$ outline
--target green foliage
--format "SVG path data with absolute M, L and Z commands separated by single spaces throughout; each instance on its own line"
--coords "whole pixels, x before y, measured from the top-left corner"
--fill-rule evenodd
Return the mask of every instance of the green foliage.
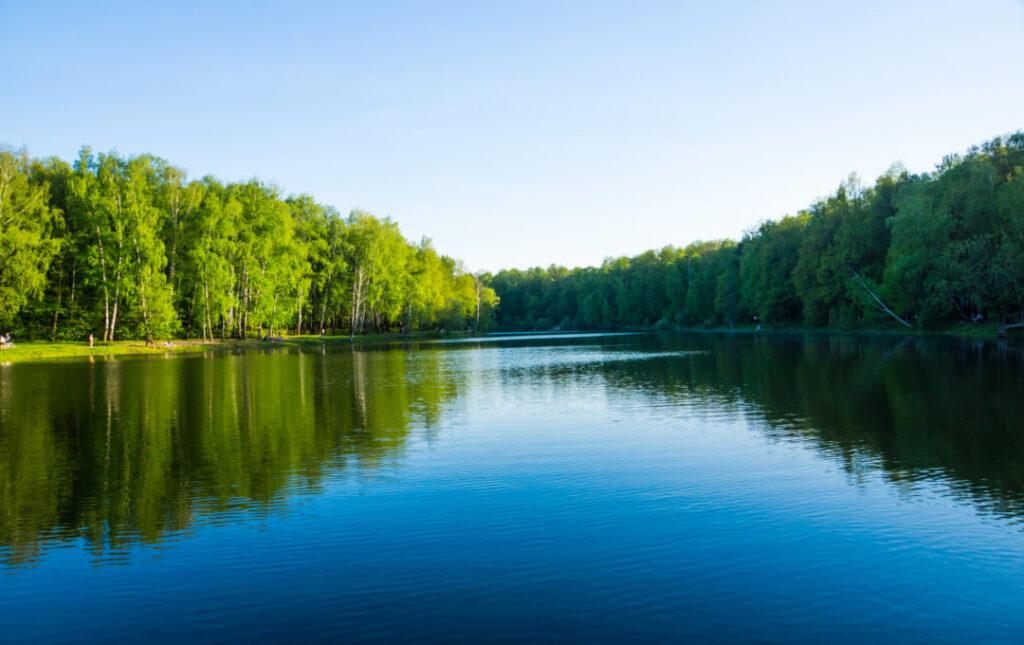
M 498 324 L 508 328 L 541 329 L 551 320 L 573 320 L 578 327 L 596 329 L 678 325 L 709 326 L 759 322 L 848 328 L 884 324 L 908 319 L 921 326 L 983 320 L 1001 320 L 1024 310 L 1024 132 L 971 149 L 965 157 L 948 156 L 933 175 L 912 176 L 896 165 L 866 189 L 852 175 L 832 194 L 799 214 L 763 223 L 738 242 L 698 242 L 681 249 L 669 247 L 630 258 L 609 259 L 601 267 L 569 270 L 557 267 L 502 271 L 492 282 L 503 300 Z
M 58 224 L 57 214 L 49 203 L 49 187 L 45 179 L 33 172 L 26 153 L 0 150 L 0 324 L 7 325 L 29 300 L 43 292 L 50 263 L 59 247 L 58 239 L 54 237 L 54 229 Z
M 394 222 L 355 210 L 348 218 L 304 195 L 283 199 L 276 187 L 257 181 L 223 184 L 212 178 L 189 181 L 185 172 L 151 155 L 124 158 L 112 153 L 95 155 L 85 147 L 73 167 L 56 160 L 32 161 L 26 154 L 0 151 L 0 324 L 14 323 L 19 336 L 80 339 L 92 332 L 100 341 L 139 337 L 149 342 L 182 334 L 203 339 L 261 337 L 344 328 L 352 332 L 431 329 L 486 330 L 491 326 L 499 300 L 494 290 L 454 260 L 440 255 L 426 242 L 414 246 L 405 239 Z
M 393 221 L 355 210 L 347 217 L 305 195 L 283 198 L 274 186 L 257 181 L 223 184 L 212 178 L 189 180 L 185 172 L 150 154 L 128 158 L 83 149 L 73 166 L 54 159 L 32 160 L 23 152 L 0 151 L 0 323 L 27 337 L 79 338 L 91 333 L 106 341 L 129 336 L 151 341 L 179 334 L 205 339 L 295 333 L 439 330 L 485 331 L 495 325 L 513 329 L 597 329 L 724 325 L 760 323 L 853 327 L 906 322 L 918 327 L 1014 317 L 1024 308 L 1024 135 L 1017 133 L 945 158 L 932 174 L 911 175 L 896 166 L 865 189 L 854 176 L 799 214 L 761 224 L 738 241 L 713 241 L 649 251 L 632 258 L 609 258 L 599 267 L 570 269 L 556 265 L 473 276 L 457 260 L 439 254 L 427 240 L 411 245 Z

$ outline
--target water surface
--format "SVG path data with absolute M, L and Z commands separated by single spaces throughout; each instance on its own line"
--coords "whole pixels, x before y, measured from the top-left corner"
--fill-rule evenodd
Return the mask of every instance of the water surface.
M 827 336 L 597 336 L 492 338 L 481 341 L 295 351 L 283 348 L 239 353 L 0 365 L 0 640 L 225 639 L 306 637 L 360 640 L 744 639 L 906 639 L 1016 641 L 1024 628 L 1024 359 L 1018 346 L 940 340 Z

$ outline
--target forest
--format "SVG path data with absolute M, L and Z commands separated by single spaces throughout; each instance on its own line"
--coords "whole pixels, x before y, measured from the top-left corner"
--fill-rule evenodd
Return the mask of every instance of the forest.
M 559 266 L 498 272 L 490 283 L 502 300 L 497 325 L 510 329 L 585 329 L 711 327 L 761 325 L 854 328 L 895 327 L 909 329 L 931 329 L 962 323 L 1006 324 L 1023 322 L 1024 302 L 1024 131 L 974 146 L 963 155 L 949 155 L 930 173 L 912 174 L 896 165 L 866 188 L 852 175 L 834 192 L 799 213 L 763 223 L 737 240 L 699 241 L 683 247 L 668 246 L 635 256 L 608 259 L 599 267 L 569 269 Z
M 393 221 L 355 210 L 346 217 L 306 195 L 283 197 L 275 186 L 257 180 L 227 184 L 210 177 L 190 181 L 184 171 L 153 155 L 97 154 L 84 147 L 73 165 L 56 158 L 33 159 L 24 151 L 0 150 L 0 328 L 20 338 L 80 340 L 93 333 L 97 340 L 191 338 L 214 340 L 276 337 L 288 333 L 408 333 L 419 330 L 485 331 L 492 324 L 498 297 L 483 277 L 467 272 L 461 262 L 438 253 L 428 239 L 410 244 Z
M 608 258 L 600 267 L 509 269 L 495 275 L 470 273 L 460 262 L 437 252 L 428 239 L 410 244 L 393 221 L 356 210 L 345 216 L 305 195 L 283 197 L 275 186 L 257 180 L 225 184 L 210 176 L 190 181 L 184 171 L 151 154 L 128 157 L 82 150 L 72 165 L 56 158 L 34 159 L 24 151 L 0 150 L 0 327 L 20 338 L 80 340 L 91 333 L 101 340 L 185 337 L 211 340 L 311 333 L 409 333 L 423 330 L 484 332 L 494 327 L 512 330 L 728 327 L 740 325 L 929 329 L 966 322 L 1024 323 L 1024 131 L 945 157 L 932 172 L 913 174 L 896 165 L 866 188 L 852 175 L 834 192 L 799 213 L 763 223 L 737 240 L 698 241 L 683 247 L 668 246 L 632 257 Z

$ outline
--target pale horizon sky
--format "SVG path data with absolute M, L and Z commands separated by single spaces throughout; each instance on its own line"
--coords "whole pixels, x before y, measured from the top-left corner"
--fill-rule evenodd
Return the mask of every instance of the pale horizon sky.
M 832 191 L 852 171 L 869 183 L 896 161 L 914 172 L 930 171 L 944 155 L 1024 127 L 1024 2 L 1016 0 L 965 2 L 748 2 L 272 3 L 95 3 L 0 0 L 1 143 L 71 160 L 82 145 L 129 154 L 152 152 L 187 170 L 192 178 L 212 174 L 223 180 L 264 179 L 289 194 L 306 193 L 344 213 L 356 207 L 396 219 L 409 239 L 429 236 L 441 252 L 463 259 L 472 271 L 540 265 L 594 265 L 606 258 L 703 239 L 736 238 L 761 221 L 795 212 Z

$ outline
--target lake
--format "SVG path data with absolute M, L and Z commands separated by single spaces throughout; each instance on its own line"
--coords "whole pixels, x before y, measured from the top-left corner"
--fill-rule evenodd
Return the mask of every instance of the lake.
M 544 640 L 858 640 L 1019 641 L 1024 628 L 1024 355 L 1020 345 L 941 339 L 828 335 L 649 335 L 528 336 L 373 346 L 253 350 L 237 353 L 0 365 L 0 640 L 295 639 L 363 641 Z

